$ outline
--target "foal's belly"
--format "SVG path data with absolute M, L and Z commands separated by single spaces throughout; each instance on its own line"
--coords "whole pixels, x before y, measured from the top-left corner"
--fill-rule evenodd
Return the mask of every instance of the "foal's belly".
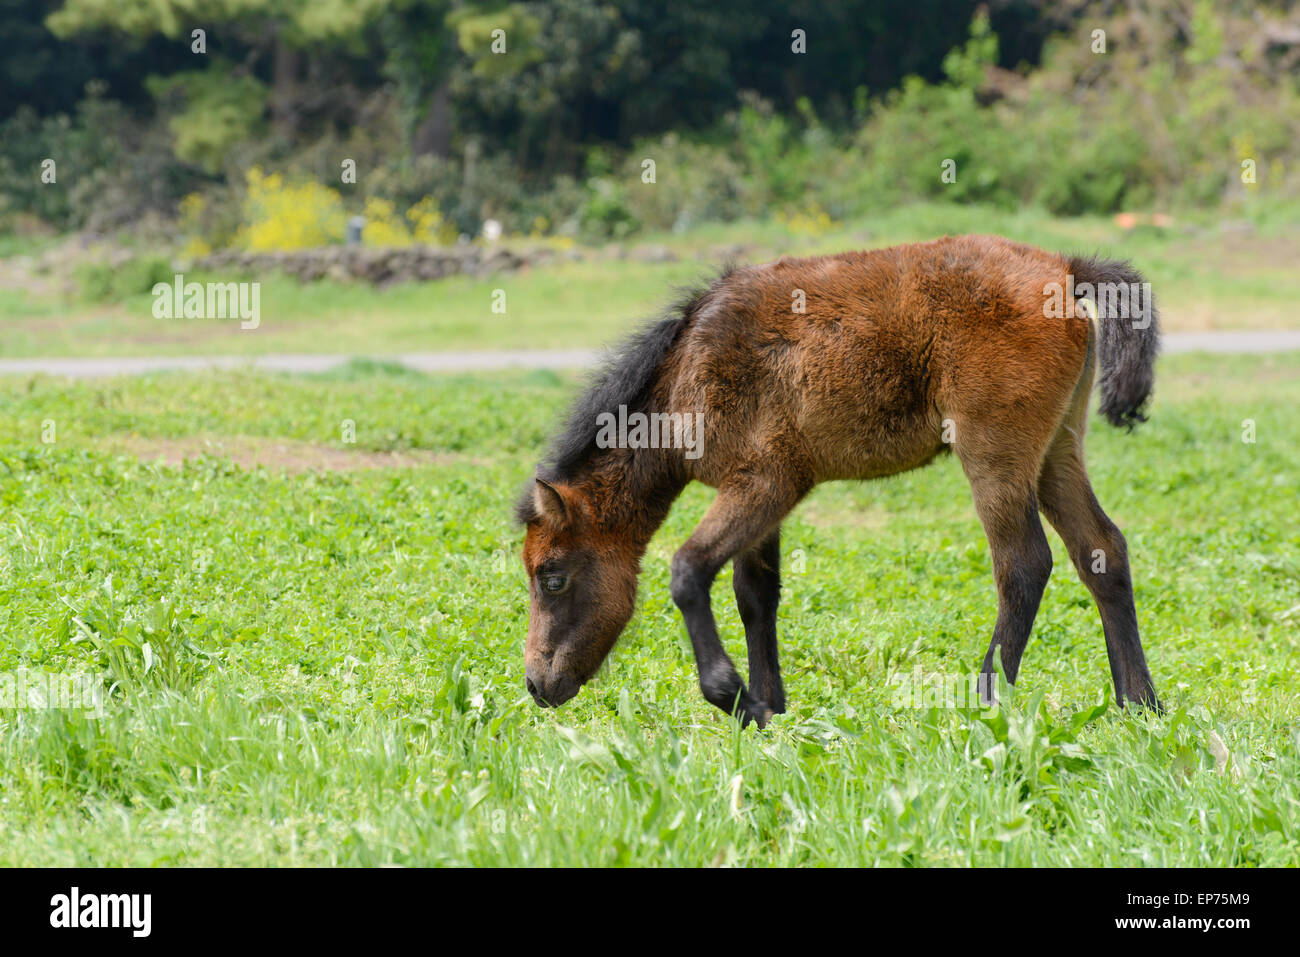
M 911 343 L 891 343 L 895 348 L 885 349 L 850 339 L 851 348 L 819 350 L 816 355 L 806 354 L 812 369 L 800 388 L 795 404 L 799 411 L 797 425 L 806 443 L 819 481 L 838 479 L 868 479 L 899 473 L 925 464 L 949 447 L 945 439 L 942 417 L 935 405 L 926 364 Z
M 808 444 L 814 459 L 814 471 L 818 482 L 845 479 L 870 479 L 897 474 L 925 465 L 951 447 L 941 440 L 940 430 L 930 428 L 924 422 L 899 423 L 897 428 L 875 426 L 833 436 L 810 437 Z

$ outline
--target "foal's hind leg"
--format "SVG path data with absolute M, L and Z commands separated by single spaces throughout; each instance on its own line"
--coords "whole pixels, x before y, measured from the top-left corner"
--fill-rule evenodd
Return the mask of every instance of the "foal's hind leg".
M 998 613 L 993 635 L 981 668 L 981 698 L 992 703 L 996 684 L 994 655 L 1000 648 L 1000 659 L 1007 681 L 1014 684 L 1040 602 L 1052 568 L 1052 554 L 1039 520 L 1034 485 L 1040 460 L 1031 437 L 1008 427 L 967 427 L 957 424 L 957 450 L 972 488 L 975 507 L 988 539 L 998 597 Z
M 1050 549 L 1038 517 L 1034 492 L 1022 485 L 1000 484 L 976 484 L 974 488 L 976 507 L 989 542 L 995 582 L 999 601 L 997 618 L 992 638 L 981 668 L 981 695 L 987 701 L 992 702 L 996 685 L 994 655 L 1000 648 L 1000 660 L 1008 683 L 1015 684 L 1021 662 L 1053 563 Z
M 739 611 L 745 628 L 748 652 L 750 690 L 775 713 L 784 713 L 785 699 L 779 666 L 776 618 L 780 595 L 780 550 L 778 529 L 756 546 L 738 555 L 733 559 L 733 587 Z
M 1082 456 L 1082 415 L 1062 427 L 1048 452 L 1038 484 L 1040 506 L 1065 543 L 1080 578 L 1092 593 L 1100 612 L 1117 702 L 1122 706 L 1130 701 L 1159 711 L 1160 707 L 1140 642 L 1125 537 L 1100 507 L 1088 479 Z
M 671 596 L 683 614 L 697 662 L 701 690 L 708 701 L 728 713 L 737 715 L 745 725 L 754 720 L 762 727 L 774 711 L 771 704 L 747 690 L 720 641 L 710 603 L 710 588 L 718 572 L 730 558 L 767 538 L 812 484 L 810 475 L 786 462 L 786 471 L 773 474 L 742 470 L 721 485 L 718 496 L 690 538 L 673 556 L 671 574 Z

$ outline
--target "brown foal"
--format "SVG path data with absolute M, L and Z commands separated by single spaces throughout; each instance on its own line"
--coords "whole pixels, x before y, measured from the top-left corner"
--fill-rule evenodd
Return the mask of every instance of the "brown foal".
M 716 499 L 671 563 L 671 592 L 687 626 L 706 700 L 760 727 L 786 706 L 778 659 L 779 529 L 783 519 L 817 482 L 888 476 L 924 465 L 943 451 L 956 451 L 990 546 L 999 604 L 996 624 L 981 671 L 981 687 L 991 696 L 995 651 L 1013 684 L 1053 562 L 1038 512 L 1054 526 L 1099 608 L 1117 700 L 1159 708 L 1141 646 L 1124 536 L 1099 506 L 1086 474 L 1082 444 L 1094 374 L 1100 365 L 1101 412 L 1113 425 L 1135 425 L 1152 388 L 1159 322 L 1145 282 L 1125 263 L 1055 254 L 995 237 L 965 236 L 883 249 L 731 269 L 629 342 L 583 395 L 518 505 L 531 598 L 525 661 L 527 686 L 540 705 L 561 705 L 594 674 L 633 614 L 640 560 L 679 492 L 693 479 L 718 488 Z M 710 603 L 710 585 L 728 560 L 748 646 L 749 686 L 744 684 L 720 642 Z

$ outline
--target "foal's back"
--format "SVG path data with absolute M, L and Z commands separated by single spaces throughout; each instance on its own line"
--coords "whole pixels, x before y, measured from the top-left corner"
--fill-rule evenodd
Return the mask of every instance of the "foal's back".
M 977 441 L 982 432 L 1024 434 L 1025 441 L 1041 446 L 1058 426 L 1086 364 L 1089 328 L 1084 316 L 1048 318 L 1044 287 L 1053 282 L 1064 288 L 1070 265 L 1063 257 L 994 236 L 961 236 L 879 250 L 809 258 L 788 258 L 731 272 L 700 302 L 669 363 L 675 368 L 661 401 L 669 408 L 704 412 L 704 455 L 688 465 L 694 477 L 716 485 L 742 461 L 765 462 L 778 455 L 807 463 L 812 481 L 883 476 L 920 466 L 961 438 Z

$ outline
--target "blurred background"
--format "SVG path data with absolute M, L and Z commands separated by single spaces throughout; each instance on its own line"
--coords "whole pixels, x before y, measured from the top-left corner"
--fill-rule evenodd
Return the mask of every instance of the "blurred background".
M 819 2 L 732 0 L 667 5 L 647 0 L 508 2 L 452 0 L 0 0 L 0 308 L 3 356 L 315 351 L 393 353 L 414 350 L 598 345 L 661 304 L 671 283 L 698 279 L 715 262 L 878 245 L 964 231 L 997 232 L 1049 247 L 1131 256 L 1151 276 L 1175 331 L 1300 326 L 1293 304 L 1300 292 L 1300 14 L 1295 3 L 1194 0 Z M 150 289 L 183 270 L 186 280 L 252 278 L 263 282 L 260 329 L 152 315 Z

